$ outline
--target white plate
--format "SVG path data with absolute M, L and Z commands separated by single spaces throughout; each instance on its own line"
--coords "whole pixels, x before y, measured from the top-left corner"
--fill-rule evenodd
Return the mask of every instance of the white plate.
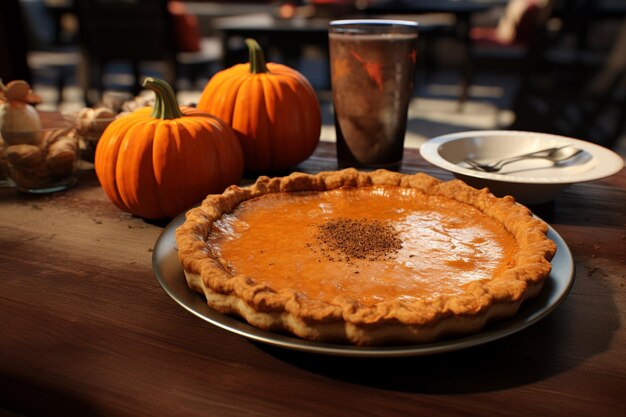
M 624 160 L 613 151 L 592 143 L 562 136 L 533 132 L 492 130 L 494 131 L 473 131 L 450 134 L 431 139 L 420 147 L 420 154 L 429 162 L 452 173 L 469 184 L 477 188 L 488 187 L 496 196 L 512 195 L 519 201 L 526 204 L 536 204 L 550 201 L 564 188 L 575 183 L 596 180 L 610 176 L 620 171 L 624 165 Z M 580 154 L 565 163 L 555 165 L 547 160 L 530 159 L 506 165 L 498 174 L 471 170 L 463 160 L 467 157 L 485 163 L 542 149 L 567 145 L 572 145 L 582 150 Z
M 174 219 L 164 230 L 155 245 L 152 260 L 153 270 L 158 281 L 167 294 L 183 308 L 200 318 L 218 327 L 258 342 L 289 349 L 313 353 L 342 356 L 363 357 L 390 357 L 427 355 L 452 351 L 479 345 L 502 338 L 520 331 L 535 323 L 548 315 L 567 297 L 574 280 L 574 262 L 568 246 L 558 233 L 550 227 L 548 237 L 555 241 L 558 250 L 552 261 L 552 271 L 539 296 L 523 304 L 516 316 L 510 319 L 489 324 L 481 331 L 472 335 L 443 340 L 435 343 L 378 347 L 366 347 L 310 341 L 287 335 L 269 332 L 256 328 L 237 318 L 219 313 L 208 306 L 204 297 L 188 288 L 181 265 L 178 259 L 175 237 L 175 231 L 184 221 L 184 214 Z

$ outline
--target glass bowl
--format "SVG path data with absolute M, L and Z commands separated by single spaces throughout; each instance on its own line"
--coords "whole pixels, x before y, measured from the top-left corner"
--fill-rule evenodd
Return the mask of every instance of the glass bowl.
M 58 127 L 35 131 L 14 133 L 2 132 L 5 143 L 1 152 L 0 165 L 4 163 L 4 168 L 8 174 L 8 183 L 21 191 L 31 193 L 46 193 L 59 191 L 73 186 L 78 181 L 78 166 L 79 154 L 78 137 L 74 129 L 70 127 Z

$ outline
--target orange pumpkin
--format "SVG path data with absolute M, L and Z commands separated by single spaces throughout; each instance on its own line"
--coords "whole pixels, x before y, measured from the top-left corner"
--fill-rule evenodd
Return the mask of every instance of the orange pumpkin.
M 147 78 L 143 85 L 155 91 L 156 97 L 154 108 L 145 107 L 113 121 L 102 134 L 97 146 L 95 156 L 95 168 L 97 176 L 107 196 L 121 209 L 141 217 L 155 219 L 172 217 L 198 202 L 211 193 L 221 193 L 227 186 L 239 182 L 243 173 L 243 154 L 236 136 L 228 126 L 216 117 L 191 107 L 179 107 L 171 87 L 162 80 Z
M 244 152 L 245 168 L 251 171 L 274 171 L 288 168 L 306 159 L 312 154 L 318 143 L 321 129 L 321 111 L 315 92 L 307 80 L 298 72 L 284 65 L 273 63 L 266 63 L 262 49 L 256 41 L 247 39 L 250 56 L 250 63 L 236 65 L 217 73 L 207 84 L 198 103 L 198 108 L 215 115 L 231 126 L 239 138 Z

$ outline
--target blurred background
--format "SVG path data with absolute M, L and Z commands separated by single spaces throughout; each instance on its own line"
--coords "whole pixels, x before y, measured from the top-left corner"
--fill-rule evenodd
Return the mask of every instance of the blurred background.
M 196 103 L 207 81 L 219 70 L 248 60 L 243 39 L 253 36 L 265 49 L 268 61 L 284 63 L 302 72 L 318 93 L 324 116 L 322 140 L 334 141 L 331 88 L 329 78 L 327 27 L 330 20 L 345 18 L 393 18 L 417 21 L 420 25 L 418 60 L 414 98 L 410 104 L 407 146 L 417 147 L 429 138 L 458 131 L 488 129 L 518 129 L 560 134 L 598 143 L 626 155 L 626 0 L 292 0 L 270 1 L 66 0 L 1 0 L 0 5 L 0 77 L 5 83 L 14 79 L 26 79 L 43 99 L 39 109 L 69 112 L 141 92 L 140 83 L 144 76 L 157 76 L 168 80 L 176 89 L 181 104 Z

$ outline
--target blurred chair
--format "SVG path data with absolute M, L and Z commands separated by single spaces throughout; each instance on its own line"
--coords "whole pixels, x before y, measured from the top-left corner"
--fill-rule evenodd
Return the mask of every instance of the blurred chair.
M 63 92 L 67 83 L 75 78 L 80 59 L 80 53 L 77 45 L 70 41 L 62 41 L 60 34 L 61 30 L 60 26 L 54 21 L 55 17 L 42 0 L 20 0 L 21 16 L 26 36 L 27 62 L 31 72 L 33 83 L 51 80 L 57 91 L 57 103 L 60 104 L 63 100 Z
M 520 87 L 513 103 L 512 109 L 516 115 L 516 120 L 509 128 L 520 130 L 532 130 L 569 136 L 593 142 L 610 148 L 616 145 L 626 126 L 626 17 L 623 18 L 614 35 L 609 51 L 599 57 L 589 48 L 578 49 L 585 45 L 580 43 L 576 49 L 568 48 L 567 54 L 553 54 L 548 49 L 541 61 L 542 70 L 527 78 Z
M 76 0 L 76 8 L 79 21 L 80 43 L 83 60 L 81 79 L 87 103 L 94 103 L 89 94 L 94 87 L 101 98 L 104 88 L 103 77 L 107 64 L 117 61 L 125 61 L 131 64 L 133 80 L 132 93 L 137 94 L 141 89 L 141 64 L 149 62 L 161 62 L 164 66 L 162 77 L 175 89 L 182 68 L 187 67 L 193 75 L 200 68 L 205 68 L 212 63 L 220 61 L 221 53 L 218 41 L 202 42 L 196 20 L 193 16 L 186 14 L 182 3 L 163 0 Z
M 16 79 L 21 79 L 31 82 L 31 73 L 27 65 L 26 48 L 26 41 L 23 36 L 16 36 L 16 34 L 23 32 L 23 26 L 22 11 L 18 0 L 2 0 L 0 3 L 0 78 L 6 82 Z
M 461 82 L 461 90 L 459 98 L 459 109 L 462 109 L 469 96 L 469 91 L 475 74 L 478 69 L 487 67 L 491 68 L 506 67 L 514 70 L 524 77 L 534 66 L 534 60 L 540 53 L 545 44 L 545 26 L 551 15 L 555 0 L 509 0 L 504 12 L 496 27 L 475 27 L 470 30 L 470 44 Z

